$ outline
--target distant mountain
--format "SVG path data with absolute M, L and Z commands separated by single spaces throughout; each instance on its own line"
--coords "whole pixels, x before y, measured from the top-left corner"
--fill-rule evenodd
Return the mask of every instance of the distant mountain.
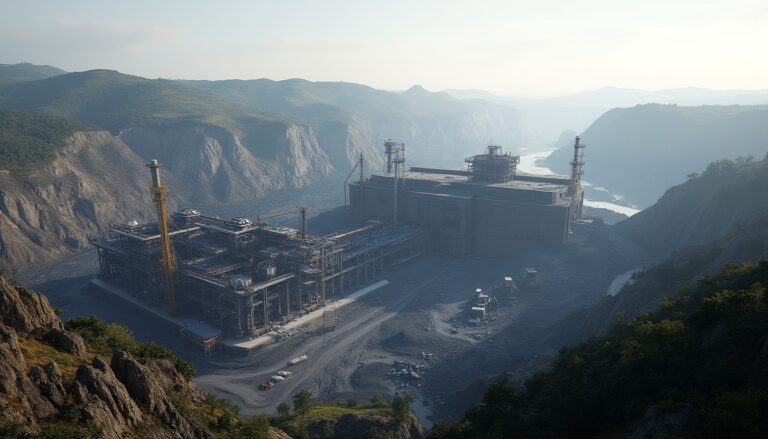
M 581 108 L 585 107 L 604 108 L 626 107 L 650 103 L 683 105 L 688 106 L 711 105 L 749 105 L 768 104 L 768 89 L 758 90 L 718 90 L 695 87 L 684 87 L 671 89 L 653 90 L 646 90 L 615 87 L 603 87 L 597 89 L 574 93 L 537 97 L 515 96 L 516 95 L 504 96 L 495 94 L 482 90 L 447 90 L 443 92 L 460 99 L 482 99 L 494 102 L 509 104 L 527 104 L 554 105 Z
M 167 167 L 188 177 L 180 182 L 191 187 L 202 181 L 216 180 L 214 192 L 208 198 L 224 202 L 238 200 L 256 196 L 267 187 L 276 188 L 300 184 L 316 176 L 328 175 L 333 169 L 310 128 L 301 122 L 287 116 L 249 108 L 221 97 L 168 80 L 152 80 L 105 70 L 95 70 L 87 72 L 71 73 L 41 80 L 19 83 L 0 89 L 0 107 L 29 111 L 40 111 L 89 123 L 118 135 L 145 160 L 162 159 Z
M 344 177 L 363 152 L 368 170 L 380 168 L 383 161 L 382 143 L 389 137 L 407 142 L 407 163 L 455 164 L 493 139 L 512 149 L 519 140 L 515 110 L 483 101 L 463 101 L 416 87 L 401 93 L 380 91 L 362 85 L 342 83 L 316 83 L 300 80 L 278 81 L 194 81 L 152 80 L 105 69 L 6 83 L 0 86 L 0 109 L 6 109 L 0 123 L 0 257 L 12 265 L 26 266 L 87 246 L 88 240 L 127 216 L 146 217 L 147 203 L 144 162 L 159 159 L 172 186 L 173 203 L 227 209 L 252 202 L 271 191 L 307 186 L 323 176 Z M 46 129 L 28 123 L 47 118 Z
M 388 138 L 404 141 L 409 146 L 406 156 L 410 163 L 455 165 L 462 162 L 463 157 L 482 149 L 491 140 L 511 149 L 520 147 L 522 136 L 518 112 L 510 107 L 479 100 L 460 100 L 443 93 L 432 93 L 417 85 L 401 93 L 378 90 L 364 85 L 339 82 L 314 82 L 298 79 L 279 81 L 259 79 L 246 81 L 184 81 L 184 83 L 222 96 L 253 108 L 265 108 L 295 117 L 313 126 L 321 143 L 343 143 L 349 133 L 373 146 L 363 151 L 376 165 L 381 163 L 381 143 Z M 352 159 L 357 158 L 348 147 L 346 151 L 334 151 Z
M 652 205 L 667 188 L 685 181 L 686 175 L 703 169 L 708 163 L 723 158 L 735 159 L 740 156 L 761 159 L 768 151 L 768 106 L 712 106 L 690 107 L 650 104 L 608 111 L 583 132 L 582 139 L 588 146 L 585 152 L 585 179 L 595 185 L 605 187 L 643 208 Z M 567 172 L 567 163 L 573 152 L 569 144 L 551 154 L 546 163 L 557 172 Z
M 52 66 L 46 65 L 36 65 L 28 63 L 20 63 L 16 64 L 0 64 L 0 87 L 4 84 L 11 83 L 43 79 L 63 74 L 68 72 Z
M 598 89 L 569 94 L 538 97 L 496 95 L 482 90 L 446 90 L 445 93 L 460 99 L 481 99 L 514 107 L 520 112 L 522 130 L 527 134 L 526 141 L 534 145 L 551 143 L 564 130 L 583 131 L 603 113 L 616 107 L 631 107 L 644 104 L 675 104 L 683 106 L 722 105 L 768 105 L 768 90 L 716 90 L 693 87 L 659 90 L 654 91 L 613 87 L 604 87 Z
M 171 80 L 152 80 L 108 70 L 94 70 L 90 71 L 64 74 L 41 80 L 17 83 L 0 90 L 0 106 L 25 111 L 40 111 L 65 117 L 69 117 L 107 129 L 116 134 L 127 128 L 164 125 L 175 123 L 194 123 L 220 126 L 241 135 L 255 122 L 266 122 L 285 119 L 265 112 L 249 109 L 215 95 L 190 88 Z

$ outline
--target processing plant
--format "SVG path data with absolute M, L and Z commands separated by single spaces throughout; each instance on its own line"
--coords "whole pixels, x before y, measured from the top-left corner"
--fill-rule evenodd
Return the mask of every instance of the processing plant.
M 412 167 L 405 173 L 405 144 L 389 141 L 385 143 L 386 172 L 372 175 L 367 179 L 362 177 L 348 184 L 351 210 L 362 220 L 374 220 L 421 225 L 431 229 L 431 249 L 450 254 L 472 254 L 484 256 L 507 255 L 526 248 L 561 245 L 567 241 L 573 225 L 581 219 L 584 196 L 581 180 L 584 162 L 582 155 L 583 146 L 577 136 L 575 141 L 571 177 L 534 175 L 517 172 L 519 157 L 503 152 L 499 145 L 489 145 L 485 153 L 467 158 L 463 169 L 453 169 L 430 167 Z
M 216 327 L 226 336 L 249 339 L 266 333 L 273 327 L 315 310 L 391 267 L 426 252 L 428 244 L 428 230 L 415 225 L 399 226 L 371 221 L 356 229 L 327 236 L 313 236 L 307 232 L 307 210 L 303 208 L 290 209 L 253 218 L 219 219 L 186 207 L 166 218 L 165 200 L 168 189 L 160 180 L 160 164 L 153 160 L 149 165 L 152 173 L 151 192 L 154 196 L 158 217 L 158 223 L 142 224 L 130 219 L 110 228 L 108 236 L 95 242 L 99 258 L 101 278 L 143 303 L 166 308 L 168 315 L 181 314 L 194 317 Z M 286 214 L 299 214 L 299 229 L 270 225 L 266 220 Z M 192 333 L 193 340 L 208 351 L 216 341 L 215 337 Z

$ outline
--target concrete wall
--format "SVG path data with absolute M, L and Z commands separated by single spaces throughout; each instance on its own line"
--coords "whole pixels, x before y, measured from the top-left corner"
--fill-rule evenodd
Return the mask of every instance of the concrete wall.
M 567 238 L 569 215 L 569 206 L 545 206 L 524 204 L 484 199 L 474 199 L 474 244 L 473 253 L 480 255 L 503 255 L 512 253 L 518 250 L 539 246 L 555 247 L 563 244 Z
M 398 217 L 400 222 L 420 224 L 432 229 L 432 248 L 439 252 L 451 254 L 502 255 L 513 253 L 518 250 L 535 246 L 560 246 L 566 241 L 569 224 L 569 205 L 538 205 L 471 196 L 456 196 L 415 191 L 411 186 L 398 191 Z M 356 183 L 349 186 L 351 211 L 362 213 L 362 220 L 374 219 L 388 222 L 393 220 L 393 188 L 370 185 L 360 185 Z M 555 193 L 539 193 L 534 195 L 538 198 L 545 196 L 553 197 Z

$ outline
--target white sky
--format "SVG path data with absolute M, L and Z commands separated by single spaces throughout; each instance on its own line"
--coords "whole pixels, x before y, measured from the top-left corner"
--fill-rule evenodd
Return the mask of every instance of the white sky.
M 163 1 L 0 0 L 0 63 L 29 62 L 52 65 L 71 71 L 108 68 L 152 78 L 157 77 L 199 79 L 300 78 L 363 83 L 383 89 L 405 89 L 417 83 L 431 90 L 453 89 L 483 89 L 502 94 L 554 94 L 610 86 L 655 89 L 695 86 L 718 89 L 768 89 L 768 1 L 746 0 L 630 0 L 424 1 L 377 0 Z

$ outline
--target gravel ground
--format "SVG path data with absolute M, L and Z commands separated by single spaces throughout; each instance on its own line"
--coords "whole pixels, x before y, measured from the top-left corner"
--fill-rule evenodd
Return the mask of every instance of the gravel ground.
M 203 390 L 230 397 L 241 407 L 244 414 L 274 413 L 277 406 L 299 390 L 308 389 L 321 399 L 343 401 L 349 398 L 365 402 L 375 393 L 390 395 L 397 390 L 409 389 L 417 395 L 416 412 L 427 426 L 435 420 L 456 418 L 478 401 L 486 384 L 502 374 L 520 379 L 543 367 L 560 346 L 548 329 L 568 314 L 593 304 L 604 294 L 613 277 L 637 265 L 621 256 L 604 227 L 584 227 L 578 230 L 573 241 L 562 249 L 551 251 L 527 251 L 512 257 L 495 259 L 430 255 L 382 277 L 391 281 L 388 286 L 339 311 L 336 331 L 324 332 L 316 329 L 242 357 L 228 357 L 220 353 L 207 360 L 180 339 L 172 327 L 116 299 L 94 293 L 83 288 L 98 269 L 95 252 L 87 252 L 24 274 L 24 281 L 47 294 L 54 306 L 64 309 L 64 317 L 94 314 L 106 320 L 122 323 L 131 328 L 139 339 L 156 341 L 167 345 L 194 362 L 199 373 L 195 381 Z M 464 319 L 462 312 L 476 287 L 489 291 L 507 275 L 518 276 L 522 267 L 537 267 L 543 278 L 540 288 L 521 288 L 518 297 L 499 309 L 496 320 L 481 329 L 459 328 L 456 334 L 450 333 L 451 322 Z M 387 375 L 395 361 L 421 362 L 421 351 L 435 355 L 420 380 L 401 382 Z M 292 376 L 269 391 L 258 390 L 258 385 L 281 369 L 293 371 Z M 344 211 L 333 211 L 313 220 L 328 230 Z M 309 361 L 288 367 L 286 360 L 307 353 Z

